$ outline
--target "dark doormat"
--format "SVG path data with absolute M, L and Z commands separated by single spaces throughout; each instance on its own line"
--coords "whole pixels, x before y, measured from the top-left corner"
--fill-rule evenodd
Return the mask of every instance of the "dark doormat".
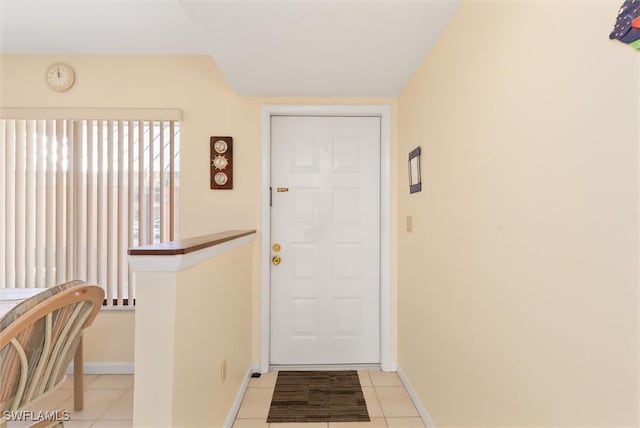
M 294 422 L 349 422 L 370 421 L 357 371 L 279 371 L 267 421 L 271 423 Z

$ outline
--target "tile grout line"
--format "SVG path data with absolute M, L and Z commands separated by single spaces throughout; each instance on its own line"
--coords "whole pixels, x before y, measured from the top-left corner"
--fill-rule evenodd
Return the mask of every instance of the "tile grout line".
M 387 416 L 382 405 L 382 401 L 379 396 L 378 394 L 378 390 L 379 386 L 375 384 L 373 380 L 373 376 L 370 376 L 371 378 L 372 385 L 374 389 L 374 393 L 378 402 L 378 404 L 385 420 L 385 425 L 389 426 L 388 425 L 387 420 Z
M 385 426 L 387 426 L 388 428 L 387 417 L 383 408 L 382 405 L 381 401 L 378 395 L 377 387 L 373 384 L 373 378 L 372 380 L 372 384 L 374 392 L 374 394 L 378 403 L 379 408 L 382 413 L 385 422 Z
M 373 376 L 372 378 L 372 383 L 374 387 L 374 391 L 382 412 L 384 416 L 386 426 L 388 428 L 389 424 L 388 419 L 393 418 L 393 419 L 412 418 L 419 417 L 419 411 L 417 416 L 399 416 L 387 415 L 382 405 L 382 401 L 378 394 L 378 388 L 396 388 L 401 389 L 408 393 L 407 389 L 402 382 L 398 385 L 375 385 L 373 381 Z M 400 377 L 396 373 L 396 376 Z M 415 403 L 414 406 L 415 409 Z M 421 423 L 424 424 L 424 422 Z
M 96 423 L 101 420 L 103 416 L 125 396 L 129 391 L 130 390 L 126 390 L 109 406 L 100 414 L 95 421 L 96 421 Z M 95 389 L 95 391 L 106 390 L 111 390 L 109 389 Z M 84 419 L 75 419 L 81 421 Z M 92 426 L 91 424 L 90 427 Z
M 374 384 L 373 379 L 369 370 L 366 371 L 366 372 L 370 382 L 371 386 L 372 387 L 374 391 L 374 395 L 376 399 L 381 412 L 382 412 L 382 418 L 384 422 L 385 427 L 388 428 L 388 422 L 383 410 L 381 402 L 377 394 L 377 388 Z M 373 419 L 370 415 L 370 420 Z
M 100 416 L 97 420 L 97 422 L 100 421 L 117 421 L 130 420 L 128 419 L 104 419 L 104 416 L 114 407 L 130 392 L 133 392 L 133 388 L 129 389 L 131 390 L 128 390 L 115 401 L 112 405 L 112 406 L 108 407 L 104 414 Z M 133 419 L 133 415 L 132 413 L 130 421 L 131 420 Z

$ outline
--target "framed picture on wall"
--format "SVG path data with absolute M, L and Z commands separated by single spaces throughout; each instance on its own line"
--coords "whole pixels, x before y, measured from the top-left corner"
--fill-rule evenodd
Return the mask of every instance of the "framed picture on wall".
M 421 180 L 421 164 L 420 166 L 421 148 L 417 147 L 409 153 L 408 169 L 409 171 L 409 186 L 410 194 L 422 191 Z

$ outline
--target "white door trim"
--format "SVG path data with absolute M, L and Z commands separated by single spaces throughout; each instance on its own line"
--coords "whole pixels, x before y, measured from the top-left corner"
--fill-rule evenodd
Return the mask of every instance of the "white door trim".
M 391 360 L 391 201 L 391 108 L 387 105 L 262 105 L 261 152 L 262 156 L 261 209 L 261 305 L 260 328 L 261 339 L 260 370 L 264 373 L 269 370 L 270 360 L 270 232 L 270 202 L 271 152 L 270 148 L 271 128 L 271 116 L 284 115 L 303 116 L 376 116 L 381 118 L 381 199 L 381 225 L 380 236 L 381 240 L 380 305 L 380 352 L 381 370 L 393 372 L 395 365 Z

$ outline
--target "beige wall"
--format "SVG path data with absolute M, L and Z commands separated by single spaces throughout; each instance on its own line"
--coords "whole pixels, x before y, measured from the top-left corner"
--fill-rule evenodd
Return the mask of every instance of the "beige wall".
M 238 268 L 250 264 L 252 259 L 252 245 L 246 244 L 221 254 L 205 262 L 177 274 L 176 325 L 174 387 L 174 405 L 173 426 L 223 426 L 224 420 L 251 365 L 251 325 L 252 316 L 250 308 L 252 271 Z M 226 362 L 226 379 L 221 380 L 222 362 Z
M 240 97 L 235 95 L 210 57 L 206 56 L 132 56 L 2 55 L 0 59 L 0 107 L 86 107 L 181 108 L 184 115 L 181 131 L 181 185 L 179 205 L 179 234 L 184 238 L 231 229 L 245 228 L 260 229 L 261 107 L 264 103 L 275 104 L 388 104 L 392 106 L 392 143 L 394 164 L 395 158 L 396 100 L 383 98 L 268 98 Z M 209 137 L 213 135 L 229 135 L 234 137 L 234 191 L 213 191 L 209 189 Z M 95 357 L 87 361 L 121 361 L 112 359 L 134 354 L 132 336 L 125 338 L 102 336 L 102 342 L 92 341 L 94 348 L 88 348 L 87 354 Z M 55 61 L 69 62 L 76 71 L 77 84 L 67 93 L 56 93 L 47 88 L 44 79 L 45 69 Z M 259 275 L 254 275 L 252 307 L 254 316 L 252 351 L 254 363 L 259 359 L 259 332 L 260 294 Z M 110 352 L 111 344 L 125 340 L 129 344 L 129 352 Z M 260 243 L 259 236 L 254 245 L 254 271 L 259 273 Z M 133 316 L 118 314 L 108 317 L 129 323 L 133 329 Z M 101 313 L 98 322 L 107 317 Z M 396 205 L 394 192 L 392 206 Z M 393 171 L 393 188 L 396 179 Z M 395 335 L 392 343 L 395 351 Z M 395 233 L 392 239 L 395 246 Z
M 227 249 L 220 254 L 215 247 L 182 256 L 156 257 L 134 256 L 134 266 L 138 278 L 135 342 L 134 426 L 157 427 L 167 426 L 188 427 L 222 427 L 232 404 L 251 367 L 251 331 L 252 317 L 250 304 L 252 289 L 252 270 L 237 267 L 251 265 L 253 247 L 250 236 L 238 241 L 223 244 Z M 176 270 L 158 271 L 174 265 Z
M 134 361 L 134 311 L 101 311 L 90 328 L 88 328 L 84 334 L 84 358 L 85 362 L 94 363 L 131 363 Z
M 555 426 L 638 426 L 638 292 L 639 56 L 631 48 L 607 39 L 621 2 L 551 1 L 466 1 L 435 47 L 415 74 L 399 99 L 399 169 L 406 167 L 405 155 L 415 146 L 422 146 L 422 192 L 409 197 L 405 175 L 399 174 L 398 285 L 398 360 L 438 427 Z M 405 232 L 405 216 L 413 216 L 413 233 Z

